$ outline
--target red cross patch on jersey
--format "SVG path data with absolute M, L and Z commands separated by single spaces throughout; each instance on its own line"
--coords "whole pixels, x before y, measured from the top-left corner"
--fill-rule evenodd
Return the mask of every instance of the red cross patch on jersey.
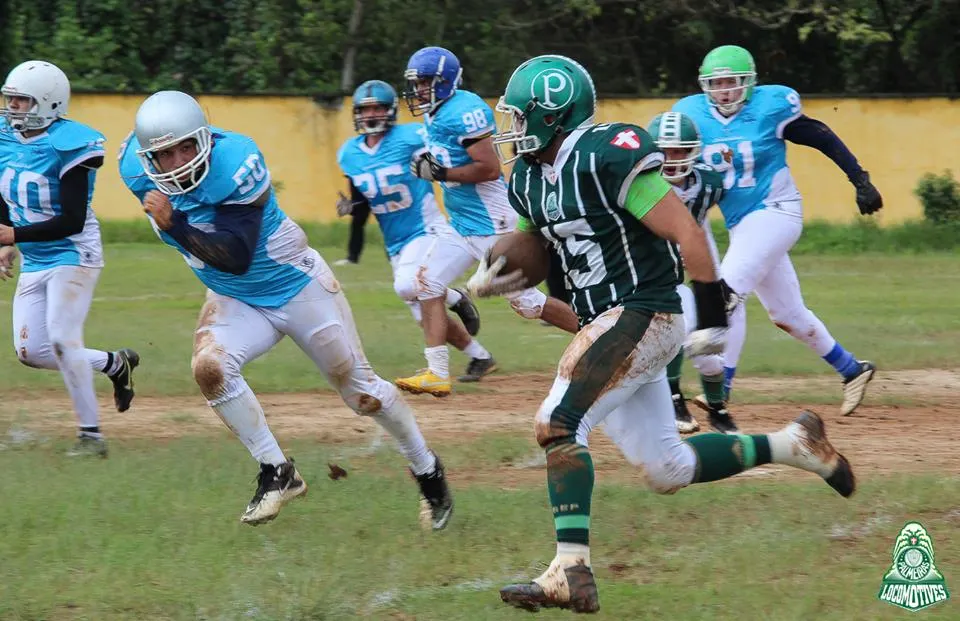
M 634 150 L 640 148 L 641 142 L 634 130 L 630 129 L 618 133 L 611 142 L 612 145 L 625 149 Z

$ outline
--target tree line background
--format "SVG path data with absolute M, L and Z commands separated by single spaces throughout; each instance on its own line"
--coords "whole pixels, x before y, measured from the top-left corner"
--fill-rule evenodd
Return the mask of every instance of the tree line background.
M 957 93 L 960 82 L 960 0 L 835 0 L 830 2 L 789 0 L 529 0 L 144 0 L 0 0 L 0 64 L 4 71 L 29 58 L 51 59 L 67 72 L 76 91 L 146 92 L 169 87 L 197 93 L 275 93 L 337 98 L 365 79 L 380 78 L 399 86 L 408 56 L 422 45 L 443 45 L 458 54 L 464 66 L 464 87 L 488 96 L 499 94 L 515 65 L 540 53 L 561 53 L 577 59 L 591 71 L 601 95 L 641 96 L 686 93 L 696 89 L 696 70 L 705 51 L 724 43 L 742 44 L 754 53 L 762 82 L 786 83 L 805 93 L 947 93 Z

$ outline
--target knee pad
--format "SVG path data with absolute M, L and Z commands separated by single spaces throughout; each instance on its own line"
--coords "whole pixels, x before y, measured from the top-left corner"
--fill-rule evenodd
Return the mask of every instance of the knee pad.
M 538 319 L 541 315 L 547 299 L 546 294 L 537 289 L 529 289 L 518 293 L 505 296 L 508 299 L 512 309 L 523 318 L 528 319 Z
M 31 368 L 55 370 L 60 367 L 49 346 L 44 346 L 37 350 L 30 348 L 25 344 L 22 344 L 16 351 L 17 357 L 20 363 Z
M 436 280 L 425 268 L 421 268 L 418 272 L 416 278 L 416 299 L 421 301 L 434 299 L 440 297 L 445 297 L 447 288 L 447 284 Z
M 417 300 L 418 294 L 418 284 L 415 279 L 401 278 L 396 278 L 394 281 L 394 289 L 396 294 L 403 300 L 409 303 Z
M 226 354 L 207 350 L 195 353 L 191 364 L 193 376 L 203 395 L 210 401 L 216 400 L 224 395 L 228 374 L 227 366 L 224 359 Z
M 663 454 L 658 461 L 644 464 L 647 481 L 652 491 L 661 494 L 672 494 L 691 483 L 696 469 L 696 457 L 691 447 L 677 439 L 675 444 Z
M 692 358 L 693 365 L 700 374 L 706 376 L 715 376 L 723 373 L 724 363 L 722 355 L 706 355 L 702 356 L 697 356 Z

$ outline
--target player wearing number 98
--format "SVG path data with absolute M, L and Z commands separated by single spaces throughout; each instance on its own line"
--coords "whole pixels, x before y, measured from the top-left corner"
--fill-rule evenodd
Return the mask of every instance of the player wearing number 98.
M 441 182 L 445 207 L 456 235 L 442 236 L 433 253 L 436 258 L 422 274 L 418 296 L 422 308 L 428 369 L 409 377 L 397 379 L 397 385 L 411 393 L 449 394 L 448 355 L 445 345 L 447 318 L 442 297 L 447 284 L 461 275 L 505 234 L 514 230 L 518 219 L 508 200 L 506 187 L 491 137 L 496 128 L 491 108 L 476 94 L 459 88 L 462 74 L 460 62 L 451 51 L 438 47 L 428 47 L 415 52 L 409 60 L 405 74 L 409 87 L 404 96 L 413 115 L 425 117 L 427 152 L 415 158 L 411 166 L 413 173 L 422 179 Z M 514 310 L 526 318 L 540 317 L 547 296 L 534 287 L 509 295 L 510 303 Z M 480 377 L 494 369 L 492 365 L 477 366 L 473 375 Z
M 384 81 L 370 80 L 360 85 L 353 94 L 354 127 L 358 135 L 347 140 L 338 151 L 338 162 L 348 181 L 349 198 L 341 195 L 337 208 L 338 214 L 343 216 L 366 204 L 375 216 L 382 231 L 385 245 L 394 276 L 394 288 L 398 296 L 406 302 L 417 322 L 422 323 L 421 304 L 418 300 L 422 272 L 445 260 L 437 252 L 442 237 L 457 237 L 438 207 L 431 183 L 412 175 L 409 162 L 426 150 L 424 139 L 425 129 L 421 123 L 396 124 L 398 98 L 393 88 Z M 448 321 L 445 340 L 469 355 L 472 360 L 460 381 L 477 381 L 495 365 L 490 353 L 471 337 L 479 331 L 479 315 L 473 302 L 461 290 L 448 288 L 449 282 L 442 282 L 444 306 L 457 313 L 463 322 Z M 458 276 L 447 272 L 449 279 Z
M 756 86 L 757 75 L 753 56 L 743 47 L 727 45 L 710 50 L 700 66 L 699 81 L 704 94 L 688 96 L 676 103 L 672 109 L 692 117 L 702 134 L 704 162 L 724 174 L 724 193 L 719 206 L 730 234 L 730 244 L 721 264 L 721 277 L 736 294 L 743 297 L 755 292 L 774 324 L 808 345 L 843 377 L 842 415 L 850 415 L 862 401 L 876 367 L 870 362 L 857 359 L 836 341 L 818 317 L 805 306 L 796 272 L 787 254 L 802 232 L 802 200 L 786 161 L 786 140 L 819 149 L 841 168 L 856 189 L 856 201 L 861 214 L 872 214 L 882 207 L 881 196 L 848 148 L 826 125 L 803 114 L 799 95 L 791 88 L 778 85 Z M 732 324 L 724 359 L 728 395 L 745 337 L 744 327 Z
M 181 253 L 208 290 L 195 333 L 192 366 L 194 377 L 209 404 L 260 464 L 257 490 L 240 519 L 254 526 L 274 519 L 284 504 L 304 494 L 308 488 L 291 460 L 284 455 L 267 424 L 260 403 L 240 373 L 244 365 L 269 351 L 285 336 L 290 336 L 356 413 L 371 417 L 394 437 L 418 481 L 432 528 L 443 528 L 453 508 L 441 464 L 428 449 L 411 412 L 393 385 L 377 376 L 366 360 L 348 303 L 327 263 L 309 244 L 301 228 L 281 211 L 271 185 L 271 177 L 263 157 L 252 138 L 210 126 L 198 102 L 183 92 L 161 91 L 148 98 L 138 110 L 134 131 L 120 151 L 120 172 L 129 189 L 139 198 L 161 240 Z
M 22 265 L 13 305 L 13 331 L 15 348 L 21 363 L 31 367 L 60 371 L 72 400 L 79 427 L 77 444 L 67 454 L 107 457 L 107 447 L 99 427 L 98 410 L 92 371 L 106 373 L 113 382 L 116 408 L 121 412 L 129 408 L 133 395 L 132 372 L 140 358 L 131 349 L 108 352 L 84 348 L 83 327 L 103 263 L 99 224 L 90 207 L 97 169 L 103 164 L 104 135 L 85 125 L 65 118 L 71 93 L 68 78 L 59 68 L 48 62 L 33 60 L 18 65 L 9 74 L 1 87 L 5 102 L 0 133 L 0 280 L 9 277 L 17 246 L 22 254 Z

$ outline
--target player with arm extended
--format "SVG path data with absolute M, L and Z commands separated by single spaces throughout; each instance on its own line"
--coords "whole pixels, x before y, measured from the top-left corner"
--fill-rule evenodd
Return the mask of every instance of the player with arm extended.
M 719 206 L 730 234 L 730 244 L 721 262 L 721 275 L 728 286 L 741 298 L 755 292 L 774 324 L 810 347 L 839 373 L 843 381 L 842 415 L 849 415 L 858 407 L 875 372 L 875 364 L 855 357 L 837 342 L 819 318 L 805 306 L 795 268 L 787 254 L 799 238 L 803 228 L 802 199 L 786 162 L 786 141 L 818 148 L 842 169 L 856 190 L 856 202 L 861 214 L 871 214 L 882 208 L 882 197 L 849 149 L 825 124 L 803 114 L 800 97 L 794 89 L 779 85 L 756 86 L 757 76 L 754 60 L 745 48 L 726 44 L 707 53 L 700 67 L 699 80 L 703 93 L 686 97 L 675 104 L 672 109 L 690 116 L 698 126 L 704 143 L 702 160 L 723 174 L 725 191 Z M 745 336 L 745 330 L 733 330 L 724 358 L 728 396 Z
M 425 150 L 423 125 L 418 123 L 396 125 L 397 99 L 394 89 L 384 81 L 372 80 L 359 85 L 353 96 L 354 126 L 358 135 L 347 140 L 338 151 L 338 163 L 348 180 L 349 198 L 341 193 L 337 205 L 337 213 L 342 216 L 356 209 L 371 209 L 381 228 L 387 253 L 394 273 L 394 290 L 407 303 L 416 321 L 422 325 L 421 303 L 417 300 L 421 272 L 430 270 L 430 265 L 443 259 L 436 252 L 442 237 L 457 237 L 437 205 L 432 184 L 411 174 L 410 162 Z M 477 381 L 483 376 L 471 373 L 480 365 L 488 367 L 493 363 L 491 355 L 472 336 L 479 332 L 480 318 L 475 305 L 463 291 L 449 288 L 449 281 L 444 284 L 444 305 L 459 316 L 463 323 L 448 320 L 445 340 L 467 354 L 471 360 L 461 381 Z
M 677 431 L 665 367 L 682 345 L 684 329 L 677 286 L 680 276 L 679 246 L 697 303 L 697 329 L 686 338 L 690 356 L 722 352 L 727 322 L 724 297 L 702 229 L 660 173 L 664 157 L 644 128 L 624 123 L 593 124 L 595 90 L 587 70 L 567 57 L 548 55 L 528 60 L 514 71 L 497 108 L 510 116 L 494 139 L 497 145 L 515 144 L 520 155 L 510 176 L 510 201 L 520 216 L 518 230 L 547 239 L 560 251 L 581 328 L 561 357 L 555 381 L 535 417 L 535 437 L 546 452 L 548 489 L 557 540 L 556 555 L 545 572 L 531 582 L 509 585 L 500 590 L 502 601 L 531 610 L 552 606 L 593 613 L 600 607 L 591 565 L 589 539 L 594 470 L 587 440 L 591 430 L 606 419 L 607 432 L 631 463 L 644 466 L 649 483 L 658 493 L 672 493 L 688 485 L 723 479 L 764 463 L 782 463 L 818 474 L 843 497 L 855 492 L 853 469 L 828 441 L 821 418 L 806 411 L 780 431 L 765 435 L 699 434 L 683 442 Z M 504 262 L 485 257 L 467 287 L 478 296 L 501 294 L 518 285 L 518 279 L 497 275 Z
M 447 285 L 466 271 L 502 235 L 514 230 L 517 216 L 509 205 L 498 159 L 490 139 L 495 129 L 492 110 L 478 95 L 459 88 L 462 72 L 459 60 L 451 51 L 439 47 L 428 47 L 415 52 L 409 60 L 404 74 L 409 87 L 404 96 L 413 115 L 425 117 L 427 150 L 412 161 L 412 172 L 423 180 L 440 182 L 443 193 L 443 202 L 452 227 L 458 235 L 442 236 L 433 252 L 435 257 L 420 278 L 417 296 L 422 310 L 428 367 L 415 375 L 395 380 L 399 388 L 414 393 L 430 393 L 440 397 L 450 392 L 448 352 L 446 347 L 447 323 L 444 295 Z M 524 318 L 540 317 L 546 295 L 535 288 L 510 295 L 511 307 Z M 467 373 L 477 379 L 495 370 L 494 360 L 473 358 Z
M 702 142 L 696 125 L 690 117 L 678 112 L 667 112 L 654 116 L 647 129 L 665 158 L 661 174 L 672 186 L 673 190 L 689 209 L 694 219 L 703 230 L 715 268 L 719 272 L 720 258 L 707 218 L 709 209 L 718 203 L 723 193 L 723 179 L 721 174 L 705 164 L 697 163 L 702 149 Z M 721 355 L 697 356 L 692 361 L 700 376 L 703 393 L 693 401 L 707 411 L 711 426 L 720 433 L 739 433 L 736 425 L 725 404 L 723 360 Z M 699 424 L 687 408 L 680 384 L 684 356 L 682 350 L 667 366 L 667 377 L 671 390 L 678 430 L 682 433 L 691 433 L 699 430 Z M 696 307 L 693 293 L 687 285 L 679 284 L 678 289 L 683 306 L 683 313 L 687 332 L 692 331 L 696 324 Z M 743 313 L 743 306 L 735 296 L 730 295 L 727 301 L 727 312 Z
M 97 169 L 104 163 L 104 137 L 96 130 L 66 118 L 71 91 L 67 76 L 54 64 L 32 59 L 17 66 L 8 75 L 1 88 L 5 103 L 0 128 L 0 279 L 8 278 L 18 247 L 23 261 L 13 303 L 12 324 L 15 350 L 21 363 L 39 369 L 60 370 L 78 421 L 78 441 L 67 455 L 107 457 L 107 445 L 101 432 L 93 372 L 105 373 L 113 383 L 116 410 L 127 411 L 134 396 L 132 372 L 139 363 L 139 355 L 129 348 L 111 352 L 84 348 L 83 329 L 103 263 L 99 223 L 91 208 Z
M 120 151 L 120 173 L 131 192 L 139 199 L 161 241 L 177 250 L 208 290 L 195 332 L 192 373 L 209 405 L 243 443 L 260 465 L 256 492 L 240 519 L 243 523 L 257 525 L 274 519 L 284 504 L 306 493 L 307 487 L 292 461 L 285 456 L 268 426 L 261 405 L 241 374 L 244 365 L 271 350 L 285 336 L 289 336 L 315 365 L 352 411 L 372 418 L 394 438 L 421 490 L 421 517 L 434 529 L 444 528 L 454 508 L 441 463 L 428 448 L 411 410 L 394 386 L 376 375 L 365 356 L 348 303 L 331 269 L 317 251 L 308 246 L 304 231 L 280 209 L 272 188 L 270 172 L 256 143 L 247 136 L 210 126 L 198 101 L 179 91 L 159 91 L 145 100 L 137 112 L 134 129 Z

